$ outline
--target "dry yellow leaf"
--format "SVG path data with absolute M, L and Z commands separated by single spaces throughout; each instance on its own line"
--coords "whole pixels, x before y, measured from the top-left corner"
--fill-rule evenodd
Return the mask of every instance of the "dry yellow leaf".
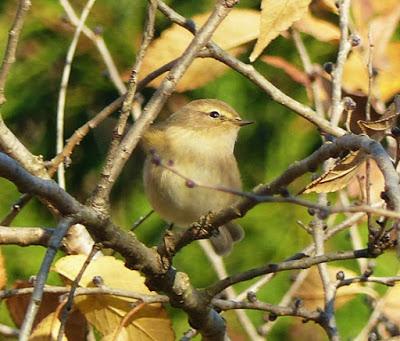
M 302 299 L 305 307 L 311 310 L 324 306 L 324 293 L 321 280 L 317 266 L 312 266 L 310 270 L 301 286 L 295 291 L 294 297 L 298 297 Z M 359 283 L 351 284 L 353 285 L 340 287 L 337 292 L 335 304 L 336 308 L 338 308 L 354 298 L 359 294 L 365 294 L 374 298 L 378 297 L 376 291 Z M 353 271 L 346 269 L 332 266 L 328 266 L 328 271 L 331 281 L 336 281 L 336 276 L 339 271 L 343 271 L 346 278 L 351 278 L 357 276 Z
M 60 326 L 60 322 L 56 315 L 56 312 L 50 314 L 39 323 L 34 330 L 29 339 L 31 341 L 42 341 L 57 340 L 58 333 Z M 62 340 L 67 341 L 67 337 L 63 336 Z
M 352 179 L 358 172 L 361 165 L 366 157 L 362 152 L 356 151 L 349 154 L 344 158 L 338 161 L 334 166 L 319 177 L 306 186 L 304 190 L 300 193 L 328 193 L 337 191 L 345 187 Z
M 311 0 L 284 0 L 280 1 L 272 0 L 263 0 L 261 4 L 261 15 L 260 34 L 253 50 L 250 56 L 250 61 L 253 62 L 258 57 L 271 41 L 277 37 L 282 32 L 288 29 L 296 21 L 302 18 L 306 13 Z
M 335 25 L 327 21 L 318 18 L 312 15 L 309 10 L 301 19 L 294 24 L 295 28 L 300 31 L 306 33 L 323 42 L 338 41 L 340 37 L 340 32 L 339 28 Z
M 400 304 L 399 300 L 400 294 L 400 285 L 397 281 L 396 285 L 389 289 L 386 293 L 384 297 L 384 302 L 382 311 L 390 320 L 391 321 L 398 325 L 400 325 Z
M 385 186 L 385 182 L 382 173 L 373 159 L 370 159 L 370 184 L 371 182 L 370 191 L 370 197 L 371 203 L 381 202 L 381 194 L 384 190 Z M 365 189 L 365 182 L 366 166 L 364 162 L 359 171 L 359 175 L 363 176 L 361 181 L 355 176 L 349 183 L 348 188 L 347 186 L 348 193 L 351 197 L 366 198 Z
M 111 288 L 113 288 L 129 290 L 146 294 L 151 294 L 151 292 L 144 283 L 144 278 L 139 272 L 131 270 L 125 267 L 123 262 L 111 256 L 103 256 L 91 261 L 89 265 L 86 269 L 79 284 L 80 286 L 85 287 L 93 286 L 92 281 L 93 277 L 97 276 L 101 276 L 105 285 Z M 81 268 L 87 258 L 85 255 L 72 255 L 61 258 L 55 263 L 54 268 L 56 272 L 72 281 L 75 279 Z
M 346 62 L 344 66 L 343 75 L 343 86 L 347 92 L 361 92 L 364 94 L 368 94 L 368 78 L 367 61 L 360 52 L 359 50 L 353 50 Z
M 378 0 L 352 0 L 351 3 L 352 14 L 356 27 L 356 31 L 364 31 L 368 30 L 368 26 L 371 19 L 380 16 L 384 16 L 392 13 L 396 6 L 398 6 L 399 2 L 398 0 L 384 0 L 386 1 Z
M 131 305 L 137 300 L 130 298 L 124 298 L 111 295 L 92 295 L 76 297 L 75 302 L 76 307 L 81 311 L 89 322 L 101 333 L 107 337 L 111 337 L 122 322 L 124 317 L 129 313 L 133 306 Z M 94 276 L 100 276 L 107 287 L 118 289 L 123 289 L 145 294 L 153 294 L 144 284 L 144 278 L 136 271 L 130 270 L 125 267 L 122 261 L 110 256 L 104 256 L 92 261 L 84 272 L 80 285 L 84 287 L 93 287 L 92 280 Z M 132 316 L 131 316 L 122 330 L 124 333 L 128 333 L 129 337 L 124 340 L 141 340 L 145 341 L 156 340 L 174 340 L 174 334 L 170 320 L 161 304 L 146 305 Z M 60 274 L 70 280 L 74 279 L 80 270 L 87 256 L 79 255 L 62 257 L 55 265 L 55 270 Z M 121 335 L 117 340 L 122 340 Z
M 252 40 L 256 39 L 259 33 L 259 12 L 247 9 L 234 9 L 216 30 L 212 38 L 220 47 L 228 51 L 234 55 L 240 54 L 243 50 L 240 46 Z M 139 76 L 141 78 L 163 65 L 180 56 L 193 38 L 193 34 L 175 24 L 163 32 L 160 37 L 152 42 L 146 54 Z M 228 69 L 225 65 L 212 59 L 196 59 L 189 68 L 177 86 L 177 91 L 181 92 L 197 88 L 216 78 Z M 193 16 L 193 20 L 199 28 L 209 17 L 210 13 Z M 161 82 L 162 78 L 159 78 L 152 82 L 150 86 L 157 87 Z
M 127 320 L 125 325 L 121 330 L 118 340 L 135 340 L 150 341 L 163 340 L 167 341 L 174 340 L 175 336 L 172 327 L 171 322 L 165 311 L 160 305 L 153 304 L 146 306 Z M 123 317 L 133 308 L 127 304 L 123 316 L 116 314 L 104 301 L 99 300 L 100 296 L 88 296 L 77 299 L 77 306 L 91 324 L 108 340 L 112 340 L 116 331 L 122 322 Z M 122 338 L 125 333 L 130 337 Z
M 392 97 L 399 92 L 400 88 L 400 42 L 393 42 L 388 44 L 386 51 L 387 62 L 386 65 L 381 65 L 378 71 L 378 76 L 376 81 L 379 93 L 382 100 L 386 101 Z
M 373 95 L 381 100 L 386 101 L 399 92 L 400 88 L 400 42 L 393 42 L 388 44 L 385 52 L 382 56 L 380 61 L 375 61 L 379 64 L 378 73 L 375 79 L 375 86 L 373 90 Z M 363 56 L 359 50 L 354 50 L 348 59 L 344 66 L 343 82 L 343 86 L 346 91 L 351 93 L 360 92 L 364 94 L 368 94 L 368 81 L 367 60 L 367 56 Z

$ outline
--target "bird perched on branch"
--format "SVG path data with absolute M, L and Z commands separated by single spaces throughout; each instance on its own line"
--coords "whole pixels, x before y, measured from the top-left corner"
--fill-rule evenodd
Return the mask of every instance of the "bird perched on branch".
M 179 227 L 187 227 L 209 212 L 216 212 L 233 204 L 238 200 L 238 196 L 223 190 L 241 191 L 241 180 L 235 157 L 233 153 L 235 144 L 240 127 L 247 125 L 254 122 L 241 119 L 237 112 L 224 102 L 214 99 L 202 99 L 190 102 L 174 113 L 164 121 L 151 126 L 144 135 L 143 139 L 144 147 L 148 154 L 144 167 L 144 181 L 145 191 L 152 207 L 163 219 Z M 209 238 L 216 252 L 221 255 L 229 253 L 234 242 L 242 239 L 244 234 L 242 228 L 236 224 L 232 222 L 218 228 L 219 232 Z

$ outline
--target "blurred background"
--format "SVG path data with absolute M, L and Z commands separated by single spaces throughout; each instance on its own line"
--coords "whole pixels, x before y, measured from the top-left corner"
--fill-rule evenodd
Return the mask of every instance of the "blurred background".
M 65 57 L 75 29 L 68 20 L 58 1 L 35 0 L 27 17 L 19 44 L 16 63 L 12 68 L 6 89 L 7 101 L 1 112 L 6 123 L 33 153 L 42 155 L 47 161 L 55 155 L 57 101 Z M 275 102 L 248 80 L 230 69 L 201 87 L 172 95 L 160 116 L 162 118 L 187 101 L 200 98 L 217 98 L 227 102 L 246 118 L 257 122 L 242 130 L 237 145 L 236 154 L 246 190 L 250 190 L 257 184 L 269 182 L 279 175 L 293 162 L 309 155 L 321 142 L 318 131 L 306 121 Z M 263 204 L 250 211 L 240 222 L 246 232 L 246 237 L 225 260 L 228 272 L 235 273 L 270 262 L 280 262 L 311 243 L 311 238 L 297 223 L 300 219 L 305 225 L 313 219 L 305 209 L 285 204 Z M 68 89 L 65 113 L 65 134 L 66 138 L 119 95 L 108 76 L 107 70 L 93 43 L 82 35 L 77 48 Z M 87 22 L 88 26 L 103 36 L 121 75 L 127 80 L 141 37 L 147 1 L 104 0 L 96 3 Z M 67 191 L 84 203 L 95 187 L 107 150 L 117 112 L 111 117 L 90 133 L 74 151 L 70 167 L 66 171 Z M 128 228 L 151 209 L 143 193 L 142 176 L 143 152 L 137 147 L 112 192 L 112 217 L 120 227 Z M 2 246 L 8 275 L 8 287 L 12 286 L 15 280 L 28 278 L 37 273 L 45 250 L 41 247 Z M 202 287 L 211 284 L 216 278 L 199 246 L 195 243 L 178 253 L 174 265 L 189 274 L 195 286 Z M 337 317 L 343 340 L 358 334 L 368 318 L 370 308 L 366 296 L 358 295 L 341 304 Z M 316 332 L 317 326 L 299 323 L 295 318 L 280 318 L 269 336 L 270 340 L 295 340 L 324 339 L 321 333 Z M 303 103 L 310 105 L 305 89 L 280 69 L 258 60 L 253 65 L 283 92 Z M 56 221 L 37 200 L 33 200 L 15 219 L 13 226 L 31 226 L 54 227 Z M 258 295 L 258 299 L 277 304 L 293 282 L 296 273 L 285 272 L 277 275 Z M 321 64 L 334 60 L 337 45 L 319 41 L 308 35 L 302 35 L 313 62 Z M 291 39 L 281 36 L 274 40 L 267 49 L 267 55 L 280 56 L 301 70 L 301 62 Z M 135 231 L 140 239 L 148 245 L 156 245 L 166 224 L 154 214 Z M 8 33 L 18 1 L 2 0 L 0 4 L 0 56 L 4 50 Z M 165 1 L 183 16 L 189 17 L 211 11 L 214 1 Z M 0 220 L 21 195 L 12 184 L 0 178 Z M 390 252 L 377 259 L 376 275 L 395 273 L 399 263 Z M 327 243 L 327 250 L 350 249 L 351 245 L 347 232 L 342 232 Z M 178 337 L 188 329 L 186 318 L 182 312 L 170 309 Z M 246 340 L 246 336 L 237 322 L 234 313 L 226 314 L 234 340 Z M 157 14 L 156 37 L 171 24 L 163 15 Z M 265 313 L 249 310 L 249 315 L 257 327 L 264 323 Z M 295 194 L 310 181 L 311 175 L 297 181 L 289 190 Z M 259 10 L 259 1 L 242 0 L 238 7 Z M 0 308 L 0 323 L 13 325 L 2 302 Z M 334 265 L 357 271 L 358 267 L 356 260 Z M 239 57 L 247 62 L 253 45 L 252 41 Z M 74 0 L 70 3 L 79 14 L 85 2 Z M 142 92 L 144 101 L 149 99 L 155 89 L 147 88 Z M 61 284 L 57 275 L 51 274 L 49 283 Z M 235 287 L 239 292 L 255 281 L 249 281 Z M 336 222 L 344 219 L 338 215 Z M 379 286 L 378 291 L 387 290 Z

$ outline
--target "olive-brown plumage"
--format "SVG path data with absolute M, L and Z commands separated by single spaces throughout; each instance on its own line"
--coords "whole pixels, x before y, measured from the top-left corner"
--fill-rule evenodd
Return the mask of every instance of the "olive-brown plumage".
M 163 219 L 180 227 L 187 227 L 202 216 L 212 211 L 216 212 L 231 205 L 239 199 L 233 194 L 200 187 L 189 188 L 184 179 L 171 171 L 154 163 L 150 151 L 156 152 L 163 162 L 172 162 L 175 169 L 183 175 L 191 179 L 196 183 L 212 186 L 222 186 L 241 191 L 241 182 L 240 175 L 233 152 L 236 139 L 240 127 L 252 122 L 242 120 L 235 110 L 225 103 L 214 99 L 204 99 L 190 102 L 163 122 L 152 125 L 145 134 L 143 138 L 144 146 L 149 155 L 146 159 L 144 169 L 144 182 L 146 194 L 153 208 Z M 211 241 L 217 253 L 226 254 L 231 250 L 233 242 L 239 240 L 243 237 L 243 232 L 240 226 L 232 222 L 219 228 L 220 233 L 212 237 Z

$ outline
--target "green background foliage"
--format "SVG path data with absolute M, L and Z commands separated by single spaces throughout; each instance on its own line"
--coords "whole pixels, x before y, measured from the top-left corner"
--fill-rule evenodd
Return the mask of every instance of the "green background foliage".
M 65 56 L 74 31 L 72 25 L 68 23 L 59 2 L 48 0 L 34 0 L 26 21 L 18 49 L 17 63 L 13 66 L 6 90 L 7 102 L 2 108 L 2 114 L 7 124 L 33 153 L 40 154 L 46 159 L 53 158 L 55 150 L 56 105 Z M 198 89 L 185 93 L 189 99 L 216 98 L 226 101 L 247 119 L 255 120 L 256 124 L 243 129 L 238 140 L 236 152 L 246 191 L 258 184 L 271 181 L 296 160 L 304 158 L 320 143 L 318 132 L 308 123 L 272 100 L 252 83 L 233 71 L 228 71 L 221 77 Z M 305 209 L 284 204 L 263 204 L 250 211 L 240 222 L 246 231 L 246 238 L 235 246 L 234 252 L 226 258 L 228 272 L 238 272 L 270 262 L 278 262 L 296 253 L 311 242 L 311 238 L 296 223 L 297 219 L 307 224 L 312 219 Z M 94 45 L 86 37 L 81 37 L 73 65 L 67 96 L 65 127 L 65 137 L 71 136 L 75 130 L 119 95 L 107 76 L 104 65 Z M 147 1 L 105 0 L 95 4 L 87 24 L 101 32 L 121 73 L 127 73 L 135 58 L 135 52 L 140 42 Z M 91 132 L 74 151 L 71 165 L 67 170 L 67 190 L 84 203 L 96 184 L 105 156 L 116 114 Z M 116 223 L 128 229 L 136 219 L 151 209 L 143 193 L 142 174 L 143 153 L 138 148 L 129 161 L 112 194 L 112 216 Z M 27 279 L 38 271 L 44 251 L 42 247 L 3 246 L 10 286 L 17 279 Z M 175 266 L 189 274 L 195 286 L 204 287 L 217 279 L 196 243 L 181 251 L 176 258 Z M 364 299 L 359 297 L 339 310 L 338 323 L 344 339 L 356 335 L 367 318 L 369 309 Z M 308 104 L 305 90 L 280 71 L 257 60 L 255 67 L 277 86 L 291 97 Z M 33 200 L 15 219 L 13 226 L 55 226 L 55 220 L 37 200 Z M 281 272 L 257 297 L 276 304 L 290 286 L 294 274 Z M 136 230 L 139 238 L 148 245 L 156 245 L 165 225 L 155 214 Z M 301 67 L 297 53 L 291 40 L 279 36 L 266 50 L 269 55 L 279 55 Z M 320 63 L 334 60 L 336 47 L 318 42 L 309 37 L 304 36 L 312 61 Z M 8 31 L 15 11 L 16 1 L 4 0 L 0 2 L 0 51 L 4 51 Z M 213 1 L 166 1 L 186 18 L 212 9 Z M 0 178 L 0 217 L 4 216 L 20 195 L 12 184 Z M 272 332 L 270 340 L 290 339 L 290 325 L 294 319 L 282 318 Z M 393 273 L 398 264 L 390 253 L 377 260 L 379 273 Z M 348 249 L 352 246 L 345 232 L 327 243 L 327 249 Z M 171 310 L 178 337 L 188 328 L 184 313 Z M 157 18 L 157 35 L 171 24 L 160 14 Z M 262 324 L 263 312 L 248 312 L 256 325 Z M 241 333 L 233 313 L 226 315 L 235 333 Z M 290 190 L 296 193 L 309 181 L 309 176 L 297 182 Z M 258 2 L 247 0 L 240 3 L 239 7 L 258 9 Z M 10 319 L 2 302 L 0 322 L 10 324 Z M 84 1 L 71 1 L 77 12 L 81 10 Z M 142 92 L 147 100 L 155 90 L 149 88 Z M 357 262 L 345 262 L 347 267 L 357 271 Z M 57 276 L 51 275 L 49 283 L 61 283 Z M 238 290 L 244 289 L 251 283 L 243 283 L 237 286 Z M 251 44 L 248 50 L 241 58 L 247 62 Z M 301 340 L 303 336 L 297 335 L 296 339 Z

